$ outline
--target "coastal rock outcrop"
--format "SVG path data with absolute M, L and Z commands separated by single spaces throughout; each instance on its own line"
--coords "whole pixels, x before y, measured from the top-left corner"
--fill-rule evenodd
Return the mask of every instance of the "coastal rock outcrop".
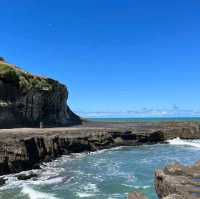
M 17 67 L 13 65 L 8 64 L 1 60 L 0 65 L 0 128 L 22 127 L 29 126 L 38 126 L 41 122 L 48 126 L 62 126 L 73 124 L 77 124 L 81 122 L 80 118 L 70 110 L 66 103 L 68 96 L 68 92 L 66 87 L 58 82 L 52 79 L 36 76 L 26 72 Z
M 3 178 L 0 178 L 0 186 L 2 186 L 6 184 L 7 179 Z
M 200 162 L 197 162 L 195 165 L 191 166 L 184 166 L 178 163 L 165 167 L 164 170 L 160 170 L 156 171 L 155 176 L 155 186 L 157 194 L 160 199 L 196 199 L 200 198 Z
M 134 193 L 129 193 L 128 198 L 129 199 L 147 199 L 147 197 L 144 197 L 146 196 L 142 193 L 136 192 L 132 192 Z
M 147 123 L 97 123 L 87 122 L 80 125 L 71 127 L 47 128 L 39 129 L 41 128 L 24 128 L 0 129 L 0 175 L 14 173 L 39 167 L 41 163 L 52 160 L 65 154 L 85 152 L 90 152 L 98 150 L 120 146 L 135 146 L 143 144 L 147 144 L 164 143 L 168 136 L 168 132 L 170 132 L 170 139 L 172 131 L 175 139 L 176 135 L 181 136 L 181 130 L 184 131 L 187 129 L 187 137 L 191 139 L 196 138 L 198 134 L 200 136 L 198 124 L 186 123 L 178 123 L 174 124 L 166 123 L 153 123 L 155 124 Z
M 17 179 L 20 180 L 28 180 L 32 178 L 37 178 L 38 176 L 38 175 L 32 172 L 28 174 L 22 174 L 16 175 Z

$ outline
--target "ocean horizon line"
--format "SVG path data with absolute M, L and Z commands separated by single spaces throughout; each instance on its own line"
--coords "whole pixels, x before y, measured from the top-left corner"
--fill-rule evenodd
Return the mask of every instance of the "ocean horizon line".
M 200 122 L 200 117 L 87 117 L 86 120 L 97 122 Z

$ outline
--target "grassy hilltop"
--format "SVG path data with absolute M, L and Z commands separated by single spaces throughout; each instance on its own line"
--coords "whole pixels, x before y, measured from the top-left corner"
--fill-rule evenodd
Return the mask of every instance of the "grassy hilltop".
M 5 82 L 11 83 L 18 87 L 19 87 L 22 89 L 28 90 L 33 89 L 41 89 L 52 90 L 52 85 L 53 81 L 52 80 L 50 84 L 50 79 L 45 78 L 37 76 L 33 76 L 32 74 L 25 72 L 19 68 L 16 67 L 16 66 L 5 63 L 1 62 L 3 63 L 0 63 L 0 80 L 4 81 Z

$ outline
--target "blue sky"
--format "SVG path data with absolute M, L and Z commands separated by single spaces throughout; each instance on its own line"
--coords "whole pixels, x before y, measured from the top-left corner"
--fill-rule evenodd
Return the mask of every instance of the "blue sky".
M 200 82 L 200 2 L 196 0 L 169 0 L 165 1 L 155 0 L 77 0 L 72 1 L 62 0 L 50 0 L 46 1 L 36 0 L 25 0 L 15 1 L 1 0 L 1 7 L 0 18 L 1 22 L 0 41 L 0 55 L 5 56 L 10 63 L 14 63 L 33 73 L 51 77 L 57 79 L 68 86 L 70 94 L 69 103 L 73 110 L 84 115 L 132 115 L 136 116 L 199 115 L 200 109 L 200 96 L 199 92 Z

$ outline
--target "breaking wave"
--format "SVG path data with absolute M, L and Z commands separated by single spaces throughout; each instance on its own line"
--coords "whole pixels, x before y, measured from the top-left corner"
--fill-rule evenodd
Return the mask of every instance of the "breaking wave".
M 31 199 L 59 199 L 52 194 L 42 192 L 34 190 L 33 188 L 30 187 L 32 186 L 24 185 L 21 192 L 22 194 L 26 195 Z
M 188 146 L 198 148 L 200 148 L 200 140 L 184 140 L 179 138 L 175 138 L 175 139 L 168 140 L 167 142 L 172 145 L 177 145 Z

